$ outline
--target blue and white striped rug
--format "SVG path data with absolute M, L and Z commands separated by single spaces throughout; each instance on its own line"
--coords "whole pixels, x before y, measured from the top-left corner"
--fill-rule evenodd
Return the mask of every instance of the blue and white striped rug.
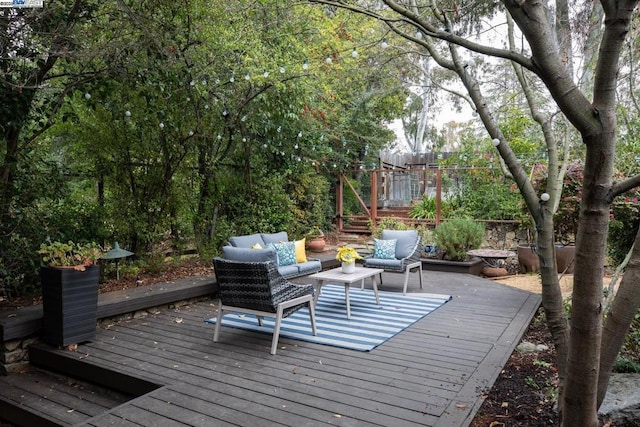
M 376 304 L 373 290 L 354 288 L 350 289 L 351 320 L 347 320 L 343 285 L 324 285 L 316 307 L 317 335 L 313 337 L 307 308 L 301 309 L 283 320 L 281 327 L 281 337 L 340 347 L 362 351 L 370 351 L 441 306 L 452 298 L 448 295 L 430 294 L 421 293 L 404 296 L 400 293 L 379 292 L 380 305 Z M 258 325 L 256 316 L 229 312 L 224 317 L 221 325 L 272 334 L 274 323 L 274 318 L 265 318 L 262 327 Z M 217 318 L 212 318 L 205 321 L 215 324 Z

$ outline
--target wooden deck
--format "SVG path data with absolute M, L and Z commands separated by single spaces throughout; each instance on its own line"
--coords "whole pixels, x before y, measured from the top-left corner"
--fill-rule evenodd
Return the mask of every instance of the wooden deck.
M 99 330 L 96 340 L 79 346 L 75 352 L 38 345 L 31 350 L 31 362 L 43 368 L 71 372 L 117 391 L 111 404 L 77 404 L 51 389 L 40 412 L 46 422 L 23 425 L 150 426 L 271 426 L 276 425 L 299 426 L 337 425 L 342 426 L 467 426 L 482 403 L 482 396 L 491 386 L 527 327 L 540 302 L 539 296 L 474 276 L 424 271 L 425 292 L 451 294 L 451 301 L 371 352 L 361 352 L 281 338 L 277 355 L 269 355 L 271 336 L 223 327 L 219 343 L 212 343 L 213 327 L 202 321 L 215 313 L 212 300 L 155 312 L 145 317 L 108 324 Z M 384 273 L 381 290 L 402 292 L 402 275 Z M 25 399 L 29 382 L 12 380 L 16 400 Z M 420 291 L 414 274 L 409 283 L 409 292 Z M 0 379 L 0 389 L 5 390 L 8 379 Z

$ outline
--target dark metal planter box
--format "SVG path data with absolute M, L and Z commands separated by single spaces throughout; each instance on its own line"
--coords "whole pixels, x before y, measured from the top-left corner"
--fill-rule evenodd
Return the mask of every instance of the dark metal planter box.
M 84 271 L 78 271 L 71 268 L 63 268 L 41 267 L 41 278 L 43 301 L 43 340 L 51 345 L 64 346 L 92 340 L 96 337 L 98 291 L 100 266 L 90 266 Z
M 483 267 L 484 267 L 482 259 L 474 257 L 467 261 L 452 261 L 430 258 L 422 258 L 422 266 L 423 270 L 469 274 L 476 275 L 480 275 Z

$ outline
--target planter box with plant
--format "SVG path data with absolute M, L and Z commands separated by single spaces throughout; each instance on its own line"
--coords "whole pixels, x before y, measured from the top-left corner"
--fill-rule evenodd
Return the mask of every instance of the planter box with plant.
M 441 255 L 442 259 L 454 261 L 465 261 L 468 257 L 467 252 L 473 249 L 477 249 L 481 246 L 484 236 L 484 229 L 483 225 L 470 219 L 462 218 L 458 218 L 444 222 L 437 227 L 434 232 L 434 240 Z
M 468 250 L 477 249 L 481 246 L 484 236 L 484 228 L 481 224 L 469 219 L 460 218 L 451 220 L 441 223 L 433 232 L 433 240 L 438 249 L 437 255 L 437 259 L 422 259 L 423 268 L 427 270 L 449 272 L 472 274 L 477 275 L 482 271 L 483 263 L 480 258 L 470 257 L 467 254 Z
M 99 266 L 95 264 L 103 252 L 98 245 L 94 243 L 84 244 L 56 242 L 49 242 L 42 245 L 38 253 L 42 255 L 41 279 L 43 304 L 43 340 L 51 345 L 64 346 L 80 343 L 94 339 L 96 334 L 98 289 L 100 271 Z

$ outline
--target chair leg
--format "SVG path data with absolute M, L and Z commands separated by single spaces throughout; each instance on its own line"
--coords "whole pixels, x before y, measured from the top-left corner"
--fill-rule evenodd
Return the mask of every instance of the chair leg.
M 420 263 L 418 270 L 419 275 L 419 279 L 420 289 L 423 289 L 423 276 L 422 263 Z
M 263 316 L 259 315 L 256 315 L 256 317 L 258 321 L 258 325 L 261 326 L 263 325 Z
M 308 302 L 310 318 L 312 329 L 312 333 L 315 337 L 317 335 L 317 331 L 315 315 L 315 308 L 313 302 Z
M 404 278 L 403 295 L 406 295 L 408 283 L 409 276 L 410 272 L 410 268 L 407 267 L 405 271 Z
M 219 299 L 218 304 L 218 311 L 217 315 L 216 324 L 214 330 L 213 342 L 217 342 L 219 337 L 219 333 L 221 326 L 223 314 L 222 303 Z
M 274 355 L 276 354 L 277 346 L 279 337 L 280 329 L 283 313 L 283 308 L 281 303 L 277 310 L 277 314 L 275 320 L 271 350 L 271 354 Z

